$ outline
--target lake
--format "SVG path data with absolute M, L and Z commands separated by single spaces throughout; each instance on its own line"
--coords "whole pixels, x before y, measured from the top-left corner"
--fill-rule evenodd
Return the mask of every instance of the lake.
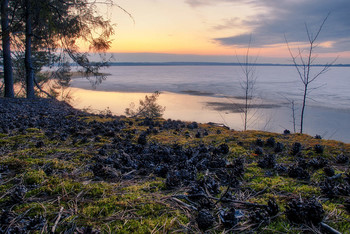
M 73 105 L 78 108 L 90 107 L 95 110 L 103 110 L 108 107 L 114 114 L 121 115 L 131 102 L 137 104 L 139 99 L 143 99 L 145 95 L 158 91 L 162 92 L 159 98 L 159 104 L 167 107 L 163 117 L 188 121 L 223 123 L 233 129 L 243 130 L 242 115 L 227 107 L 235 103 L 241 103 L 244 92 L 240 85 L 243 78 L 243 74 L 240 66 L 112 66 L 101 71 L 111 75 L 93 90 L 89 81 L 83 78 L 75 78 L 72 82 L 72 92 L 75 99 Z M 285 129 L 293 130 L 291 101 L 295 101 L 295 109 L 297 121 L 299 124 L 303 86 L 294 67 L 290 66 L 256 66 L 255 103 L 261 107 L 269 107 L 251 110 L 248 128 L 253 129 L 277 132 L 281 132 Z M 318 78 L 311 86 L 305 115 L 304 132 L 311 135 L 320 135 L 327 139 L 335 139 L 350 142 L 350 67 L 332 67 L 329 71 Z M 319 67 L 311 67 L 317 72 Z

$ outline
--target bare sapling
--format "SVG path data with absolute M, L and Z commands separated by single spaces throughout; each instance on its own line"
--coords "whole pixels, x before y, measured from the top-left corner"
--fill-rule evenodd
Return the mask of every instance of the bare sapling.
M 305 112 L 308 97 L 310 90 L 310 85 L 322 75 L 328 71 L 330 67 L 334 64 L 335 60 L 330 63 L 328 63 L 323 66 L 317 66 L 322 68 L 318 71 L 313 73 L 316 58 L 315 51 L 318 45 L 316 42 L 329 16 L 329 14 L 323 20 L 316 33 L 312 33 L 306 23 L 305 27 L 308 40 L 307 41 L 308 45 L 307 49 L 302 50 L 299 47 L 297 55 L 293 53 L 286 36 L 285 39 L 293 64 L 297 71 L 300 79 L 303 85 L 303 96 L 301 108 L 300 121 L 300 133 L 303 133 Z
M 241 88 L 244 92 L 243 96 L 244 102 L 243 106 L 242 107 L 242 115 L 243 125 L 244 131 L 246 131 L 250 120 L 249 116 L 251 111 L 254 97 L 256 89 L 255 86 L 257 78 L 256 73 L 256 67 L 257 57 L 252 58 L 250 54 L 251 40 L 252 39 L 250 39 L 246 53 L 244 57 L 244 61 L 240 61 L 240 59 L 236 56 L 242 72 L 243 76 L 241 79 L 240 84 Z

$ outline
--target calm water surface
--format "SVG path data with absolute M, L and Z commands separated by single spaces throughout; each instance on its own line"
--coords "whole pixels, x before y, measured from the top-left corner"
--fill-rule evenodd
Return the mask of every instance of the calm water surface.
M 242 77 L 241 67 L 233 66 L 113 66 L 102 71 L 111 74 L 94 90 L 88 80 L 80 78 L 73 80 L 72 85 L 76 101 L 74 105 L 79 108 L 90 106 L 93 109 L 102 110 L 108 107 L 116 114 L 122 114 L 125 109 L 132 102 L 138 103 L 138 100 L 143 98 L 145 94 L 160 91 L 165 92 L 160 96 L 159 103 L 167 107 L 163 117 L 168 118 L 202 122 L 219 122 L 227 125 L 234 129 L 242 130 L 241 114 L 237 113 L 232 113 L 228 110 L 218 111 L 208 106 L 207 102 L 238 102 L 243 93 L 240 84 Z M 319 134 L 328 139 L 335 139 L 350 142 L 350 67 L 334 67 L 325 74 L 319 77 L 311 86 L 305 119 L 305 132 L 311 135 Z M 256 66 L 256 86 L 255 95 L 258 99 L 258 104 L 274 104 L 278 106 L 270 109 L 259 109 L 251 111 L 250 129 L 257 129 L 277 132 L 281 132 L 285 129 L 293 130 L 290 104 L 289 99 L 296 102 L 297 118 L 300 114 L 300 105 L 303 87 L 298 77 L 294 67 L 264 66 Z M 202 94 L 196 96 L 187 94 Z M 318 68 L 314 67 L 316 73 Z

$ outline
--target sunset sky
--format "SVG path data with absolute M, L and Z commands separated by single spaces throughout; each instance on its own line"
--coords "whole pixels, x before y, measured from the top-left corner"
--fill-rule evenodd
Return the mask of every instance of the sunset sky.
M 240 55 L 245 52 L 251 36 L 252 38 L 252 53 L 259 54 L 260 62 L 278 62 L 285 63 L 290 61 L 284 38 L 284 34 L 292 47 L 303 48 L 307 39 L 305 24 L 307 24 L 311 32 L 315 32 L 330 11 L 330 15 L 319 37 L 319 46 L 316 51 L 319 55 L 321 62 L 339 56 L 338 63 L 350 63 L 350 0 L 345 0 L 113 0 L 132 15 L 134 21 L 126 14 L 116 8 L 110 8 L 106 11 L 101 9 L 102 14 L 107 14 L 116 25 L 116 32 L 110 52 L 120 53 L 115 60 L 124 62 L 129 61 L 197 61 L 234 62 L 236 54 Z

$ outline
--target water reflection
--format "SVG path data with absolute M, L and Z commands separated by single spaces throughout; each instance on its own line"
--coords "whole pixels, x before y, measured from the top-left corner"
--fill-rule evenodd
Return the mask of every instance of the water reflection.
M 188 121 L 196 121 L 202 123 L 206 123 L 211 122 L 224 124 L 232 129 L 239 130 L 243 129 L 242 115 L 239 113 L 232 113 L 226 110 L 218 111 L 209 106 L 208 103 L 223 103 L 242 102 L 242 100 L 207 96 L 199 96 L 166 92 L 162 92 L 158 101 L 159 104 L 166 107 L 163 118 L 169 119 Z M 305 133 L 312 135 L 320 135 L 325 139 L 332 139 L 350 142 L 350 125 L 348 121 L 350 118 L 350 111 L 344 110 L 310 106 L 307 110 L 305 121 Z M 150 93 L 110 92 L 88 90 L 76 88 L 71 88 L 74 99 L 73 106 L 80 109 L 89 107 L 94 111 L 98 112 L 108 108 L 116 115 L 123 115 L 126 108 L 133 102 L 137 107 L 140 99 L 144 99 L 145 95 L 150 95 Z M 293 129 L 291 110 L 286 106 L 277 106 L 270 108 L 252 110 L 248 129 L 254 129 L 282 133 L 284 129 Z

